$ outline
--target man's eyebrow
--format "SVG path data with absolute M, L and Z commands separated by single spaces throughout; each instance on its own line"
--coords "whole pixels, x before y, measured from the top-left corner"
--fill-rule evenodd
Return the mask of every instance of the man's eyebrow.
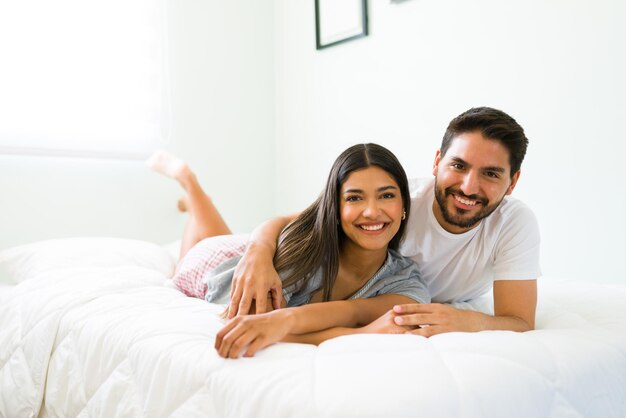
M 393 185 L 387 185 L 381 187 L 377 189 L 377 192 L 381 192 L 389 190 L 396 190 L 399 188 Z M 352 193 L 363 193 L 365 192 L 361 189 L 348 189 L 343 192 L 343 194 Z
M 484 171 L 492 171 L 500 173 L 505 173 L 506 169 L 502 167 L 496 166 L 489 166 L 480 168 Z M 468 167 L 472 166 L 462 159 L 458 157 L 451 157 L 452 162 L 462 164 Z
M 467 162 L 462 159 L 458 157 L 451 157 L 451 161 L 455 163 L 459 163 L 468 166 L 470 166 Z
M 483 170 L 486 171 L 492 171 L 501 173 L 505 173 L 506 171 L 506 169 L 502 167 L 492 166 L 494 167 L 484 167 Z

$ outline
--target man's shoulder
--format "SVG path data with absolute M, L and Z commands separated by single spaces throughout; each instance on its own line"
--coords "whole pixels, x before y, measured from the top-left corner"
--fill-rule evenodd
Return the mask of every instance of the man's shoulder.
M 487 223 L 492 224 L 492 226 L 498 225 L 498 229 L 512 229 L 517 230 L 530 227 L 533 227 L 537 225 L 537 220 L 535 215 L 531 208 L 523 202 L 511 196 L 506 196 L 498 208 L 486 219 Z
M 501 215 L 508 218 L 534 216 L 532 209 L 522 201 L 512 196 L 506 196 L 497 210 Z

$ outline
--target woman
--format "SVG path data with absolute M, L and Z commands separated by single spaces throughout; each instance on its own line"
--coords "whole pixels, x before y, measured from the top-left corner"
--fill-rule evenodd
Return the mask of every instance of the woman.
M 258 315 L 243 315 L 231 320 L 216 336 L 216 348 L 222 357 L 238 358 L 242 353 L 249 357 L 261 348 L 281 340 L 315 343 L 340 335 L 368 330 L 354 328 L 372 323 L 397 304 L 430 302 L 426 286 L 420 281 L 415 263 L 396 252 L 404 231 L 410 204 L 408 185 L 405 172 L 396 157 L 384 147 L 374 144 L 360 144 L 347 149 L 334 162 L 324 190 L 317 200 L 284 229 L 279 239 L 275 265 L 283 283 L 283 294 L 287 308 Z M 182 242 L 180 267 L 174 279 L 175 284 L 188 295 L 205 298 L 211 302 L 227 302 L 233 270 L 245 248 L 245 243 L 237 238 L 215 236 L 231 233 L 208 197 L 203 192 L 189 168 L 179 160 L 163 154 L 152 159 L 152 167 L 177 179 L 189 194 L 185 202 L 192 215 Z M 188 263 L 190 259 L 204 259 L 205 263 Z

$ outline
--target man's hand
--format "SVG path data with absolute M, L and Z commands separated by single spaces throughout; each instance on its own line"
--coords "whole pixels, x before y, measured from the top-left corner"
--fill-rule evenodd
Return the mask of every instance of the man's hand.
M 251 235 L 249 244 L 245 253 L 235 270 L 231 287 L 230 302 L 228 309 L 228 318 L 248 314 L 254 300 L 256 313 L 263 313 L 267 311 L 267 300 L 271 299 L 273 307 L 277 309 L 283 305 L 282 288 L 282 282 L 273 265 L 273 261 L 276 250 L 276 243 L 282 230 L 297 217 L 297 213 L 293 215 L 275 218 L 267 221 L 256 228 Z
M 522 332 L 534 329 L 537 298 L 537 285 L 536 280 L 505 280 L 495 281 L 493 287 L 494 309 L 494 316 L 479 312 L 457 309 L 447 305 L 434 303 L 430 304 L 412 304 L 396 305 L 393 309 L 398 316 L 394 319 L 396 324 L 404 326 L 419 327 L 409 332 L 427 337 L 446 332 L 472 332 L 484 330 L 508 330 Z
M 391 309 L 384 314 L 374 321 L 367 325 L 359 329 L 358 333 L 372 333 L 395 334 L 402 334 L 414 328 L 411 327 L 398 325 L 394 320 L 399 315 Z M 407 306 L 405 305 L 396 305 L 399 306 Z
M 473 332 L 485 329 L 483 325 L 483 320 L 485 315 L 477 312 L 460 310 L 447 305 L 434 303 L 436 304 L 407 304 L 394 306 L 393 310 L 396 314 L 394 320 L 397 325 L 415 328 L 408 332 L 428 337 L 437 334 L 447 332 Z
M 273 265 L 273 249 L 265 248 L 261 245 L 251 244 L 237 266 L 234 273 L 228 310 L 228 318 L 231 319 L 238 315 L 245 315 L 249 313 L 253 300 L 255 304 L 255 314 L 268 312 L 267 304 L 269 299 L 274 309 L 279 309 L 283 301 L 281 280 Z

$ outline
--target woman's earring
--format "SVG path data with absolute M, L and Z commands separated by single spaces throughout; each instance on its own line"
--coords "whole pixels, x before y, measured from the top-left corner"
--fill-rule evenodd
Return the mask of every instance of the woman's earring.
M 406 218 L 406 212 L 407 211 L 403 210 L 402 218 L 400 219 L 405 220 Z

